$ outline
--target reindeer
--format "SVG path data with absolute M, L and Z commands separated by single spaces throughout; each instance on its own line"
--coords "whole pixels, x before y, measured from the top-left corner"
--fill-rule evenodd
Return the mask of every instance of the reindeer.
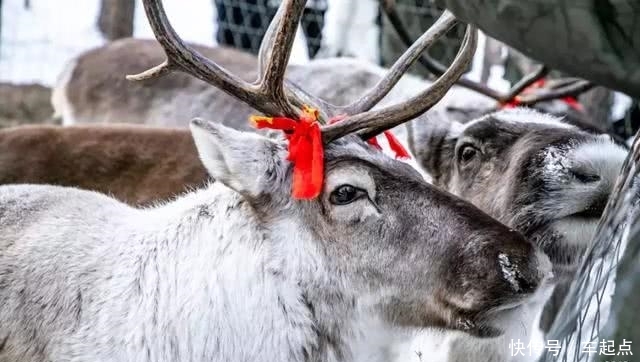
M 132 205 L 148 205 L 154 202 L 168 199 L 191 189 L 205 185 L 209 178 L 198 156 L 193 139 L 187 129 L 175 129 L 123 124 L 106 126 L 82 125 L 65 127 L 57 126 L 22 126 L 0 130 L 0 184 L 14 184 L 21 183 L 69 186 L 108 194 L 117 199 Z
M 163 78 L 132 84 L 124 79 L 123 74 L 137 73 L 162 61 L 163 50 L 155 41 L 129 38 L 116 41 L 86 52 L 72 60 L 60 76 L 52 94 L 52 101 L 56 118 L 61 118 L 63 124 L 120 122 L 185 127 L 191 118 L 214 115 L 225 124 L 241 130 L 250 130 L 246 120 L 255 110 L 218 89 L 209 87 L 206 82 L 180 73 L 173 73 Z M 359 59 L 347 58 L 314 59 L 309 64 L 288 66 L 287 77 L 290 81 L 305 85 L 305 90 L 331 103 L 344 105 L 355 101 L 359 95 L 375 86 L 389 70 Z M 502 93 L 466 78 L 460 78 L 440 103 L 454 120 L 465 120 L 494 111 L 497 105 L 511 101 L 526 88 L 549 73 L 549 68 L 543 66 L 525 77 L 507 92 Z M 520 98 L 521 103 L 549 112 L 580 120 L 584 123 L 593 123 L 587 114 L 572 109 L 556 99 L 579 94 L 593 86 L 587 82 L 573 79 L 563 79 L 556 82 L 557 88 L 549 88 Z M 233 71 L 246 81 L 255 79 L 258 60 L 255 56 L 228 47 L 211 47 L 189 44 L 227 70 Z M 378 105 L 382 106 L 406 100 L 432 83 L 417 76 L 405 75 Z M 381 1 L 383 9 L 407 46 L 413 43 L 395 10 L 395 2 Z M 427 56 L 422 55 L 417 59 L 432 73 L 440 75 L 446 68 Z M 404 129 L 395 130 L 403 135 Z
M 173 73 L 162 78 L 133 83 L 126 80 L 123 75 L 138 73 L 162 61 L 163 49 L 153 40 L 128 38 L 112 42 L 82 54 L 70 62 L 60 76 L 52 94 L 52 103 L 55 115 L 64 125 L 99 123 L 129 123 L 179 127 L 185 127 L 193 117 L 214 116 L 224 124 L 240 130 L 252 130 L 246 119 L 257 111 L 219 89 L 210 87 L 206 82 L 182 73 Z M 388 70 L 353 58 L 330 58 L 314 60 L 304 65 L 291 65 L 287 67 L 287 78 L 294 83 L 305 85 L 305 90 L 331 103 L 344 105 L 356 101 L 359 95 L 372 88 L 381 80 Z M 246 82 L 256 78 L 257 57 L 228 47 L 212 47 L 188 44 L 224 68 L 240 75 Z M 379 105 L 386 105 L 406 100 L 432 84 L 417 77 L 407 74 L 400 79 L 398 86 L 393 88 Z M 465 99 L 464 104 L 452 103 L 460 109 L 463 105 L 490 108 L 493 104 L 490 99 L 458 87 L 453 87 L 442 100 L 450 103 L 450 99 Z
M 408 125 L 409 145 L 419 164 L 431 177 L 434 184 L 472 203 L 493 217 L 518 231 L 541 248 L 550 258 L 559 284 L 542 317 L 542 330 L 548 330 L 582 256 L 593 236 L 627 152 L 626 146 L 616 142 L 608 135 L 581 128 L 564 119 L 525 109 L 518 108 L 497 112 L 466 123 L 447 120 L 447 114 L 433 110 L 426 116 L 433 118 L 428 122 L 413 121 Z M 449 361 L 467 361 L 470 353 L 485 353 L 482 361 L 506 361 L 512 356 L 504 354 L 504 347 L 509 344 L 509 339 L 483 340 L 447 333 L 443 335 L 431 335 L 421 339 L 428 343 L 427 350 L 445 339 L 444 348 L 449 350 Z M 530 310 L 521 320 L 528 329 L 525 347 L 538 327 L 538 321 L 544 302 Z M 536 361 L 535 354 L 526 358 Z
M 206 82 L 182 73 L 172 73 L 163 78 L 136 83 L 128 82 L 122 74 L 138 73 L 162 61 L 163 50 L 154 40 L 129 38 L 115 41 L 88 51 L 71 60 L 60 76 L 52 94 L 52 103 L 56 118 L 66 125 L 97 123 L 129 123 L 181 127 L 185 127 L 191 118 L 214 115 L 224 124 L 240 130 L 252 130 L 246 121 L 247 117 L 257 111 L 217 88 L 210 88 Z M 389 70 L 356 58 L 335 58 L 315 59 L 304 65 L 290 65 L 287 69 L 287 78 L 294 83 L 305 85 L 305 90 L 334 104 L 346 105 L 357 100 L 359 95 L 375 86 Z M 453 86 L 442 99 L 440 108 L 447 109 L 451 118 L 461 121 L 495 110 L 496 102 L 491 96 L 459 86 Z M 237 73 L 247 82 L 256 78 L 257 57 L 228 47 L 211 47 L 189 44 L 194 48 L 223 67 Z M 406 100 L 421 90 L 432 85 L 430 81 L 406 73 L 399 82 L 378 105 L 382 106 Z M 567 113 L 565 109 L 547 107 L 545 109 Z M 571 116 L 580 117 L 576 112 L 570 112 Z
M 54 117 L 60 119 L 64 125 L 83 123 L 125 123 L 144 124 L 160 126 L 185 127 L 190 119 L 200 116 L 215 116 L 224 124 L 229 124 L 240 129 L 249 130 L 247 119 L 255 110 L 219 89 L 210 87 L 207 83 L 183 73 L 174 73 L 160 79 L 133 83 L 125 79 L 124 74 L 136 74 L 162 61 L 164 56 L 163 50 L 155 40 L 129 39 L 118 40 L 80 55 L 66 66 L 52 92 L 51 100 L 54 110 Z M 256 78 L 257 58 L 251 54 L 225 47 L 209 47 L 192 44 L 188 45 L 228 70 L 243 77 L 247 82 Z
M 359 321 L 377 316 L 386 326 L 405 327 L 442 326 L 485 337 L 501 334 L 501 327 L 549 279 L 549 261 L 533 244 L 468 203 L 427 184 L 410 166 L 387 157 L 362 141 L 424 112 L 443 95 L 472 59 L 476 30 L 469 26 L 462 48 L 448 71 L 430 88 L 408 101 L 372 112 L 369 97 L 378 98 L 411 62 L 411 56 L 401 58 L 394 71 L 341 122 L 321 127 L 325 167 L 323 189 L 318 197 L 305 200 L 291 199 L 292 164 L 288 159 L 285 139 L 271 139 L 197 118 L 189 125 L 203 165 L 217 182 L 174 201 L 148 209 L 135 209 L 99 193 L 55 186 L 17 185 L 0 187 L 0 361 L 119 360 L 173 361 L 178 360 L 224 361 L 247 360 L 339 361 L 352 359 L 350 341 L 357 336 Z M 165 63 L 133 78 L 139 79 L 161 75 L 177 68 L 203 78 L 268 115 L 298 116 L 301 104 L 321 105 L 320 121 L 339 109 L 305 94 L 293 84 L 282 81 L 293 38 L 305 1 L 283 0 L 260 50 L 259 81 L 252 85 L 242 81 L 184 44 L 168 23 L 161 2 L 148 0 L 143 3 L 155 34 L 168 55 Z M 410 49 L 414 54 L 456 22 L 448 13 Z

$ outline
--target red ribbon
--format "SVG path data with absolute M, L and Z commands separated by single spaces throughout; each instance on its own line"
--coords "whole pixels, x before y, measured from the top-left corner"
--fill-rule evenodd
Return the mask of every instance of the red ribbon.
M 394 153 L 396 158 L 403 159 L 408 159 L 411 157 L 407 151 L 397 138 L 395 137 L 391 131 L 384 131 L 383 133 L 386 138 L 390 148 Z M 382 148 L 379 144 L 376 137 L 373 137 L 365 141 L 369 144 L 375 148 L 382 150 Z M 334 117 L 329 120 L 329 124 L 337 123 L 346 117 L 346 115 L 339 115 Z
M 580 104 L 576 98 L 571 96 L 565 97 L 560 99 L 571 108 L 579 112 L 584 112 L 584 107 Z M 521 99 L 519 95 L 508 101 L 501 104 L 501 109 L 518 107 L 521 103 Z M 540 79 L 522 91 L 523 94 L 534 89 L 543 87 L 546 83 L 546 79 Z
M 293 163 L 293 181 L 292 196 L 297 199 L 314 199 L 321 193 L 323 185 L 324 169 L 324 152 L 320 128 L 317 121 L 318 111 L 312 108 L 304 107 L 303 112 L 299 120 L 283 117 L 250 116 L 250 120 L 256 128 L 261 129 L 266 128 L 283 130 L 289 142 L 288 149 L 289 153 L 287 159 Z
M 293 163 L 293 179 L 292 196 L 297 199 L 314 199 L 321 193 L 324 180 L 324 152 L 320 127 L 317 121 L 318 113 L 316 109 L 304 106 L 299 120 L 283 117 L 250 116 L 250 120 L 256 128 L 261 129 L 267 128 L 280 130 L 284 131 L 289 142 L 287 159 Z M 391 149 L 395 152 L 397 158 L 410 158 L 409 154 L 402 145 L 390 131 L 384 132 Z M 366 141 L 376 148 L 381 149 L 375 137 Z M 346 116 L 338 116 L 330 119 L 330 124 L 341 120 Z

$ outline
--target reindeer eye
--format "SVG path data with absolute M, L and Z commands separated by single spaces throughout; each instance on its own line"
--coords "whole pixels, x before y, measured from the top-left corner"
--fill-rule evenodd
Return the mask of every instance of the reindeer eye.
M 345 205 L 350 203 L 360 198 L 364 195 L 366 195 L 366 191 L 349 185 L 341 185 L 334 190 L 330 195 L 329 200 L 332 204 L 339 205 Z
M 595 174 L 591 174 L 586 172 L 575 170 L 570 170 L 570 172 L 573 176 L 575 178 L 579 181 L 583 183 L 590 183 L 597 182 L 600 180 L 600 176 Z
M 469 162 L 472 158 L 476 156 L 478 152 L 477 148 L 471 145 L 464 145 L 459 152 L 459 161 L 464 163 Z

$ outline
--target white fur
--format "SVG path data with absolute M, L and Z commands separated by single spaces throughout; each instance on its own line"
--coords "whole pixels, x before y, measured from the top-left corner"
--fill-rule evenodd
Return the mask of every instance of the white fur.
M 218 182 L 166 204 L 143 210 L 135 209 L 98 193 L 54 186 L 19 185 L 0 187 L 0 251 L 0 282 L 6 282 L 3 276 L 21 273 L 12 287 L 22 289 L 28 298 L 7 298 L 0 308 L 0 340 L 9 344 L 0 354 L 0 362 L 20 360 L 24 362 L 62 361 L 306 361 L 305 352 L 317 346 L 317 323 L 327 323 L 336 328 L 345 341 L 365 335 L 363 328 L 388 328 L 382 323 L 369 323 L 370 307 L 376 304 L 376 296 L 362 296 L 369 302 L 342 309 L 335 303 L 328 305 L 322 293 L 338 293 L 348 300 L 358 300 L 344 275 L 332 274 L 320 244 L 294 215 L 273 218 L 266 229 L 262 220 L 239 193 L 253 196 L 259 194 L 259 185 L 268 186 L 258 177 L 268 165 L 255 152 L 272 140 L 220 126 L 199 123 L 191 125 L 197 146 L 205 165 Z M 35 339 L 28 330 L 35 323 L 43 323 Z M 338 357 L 328 350 L 322 361 L 335 361 Z M 42 354 L 35 353 L 39 342 L 47 345 Z M 312 315 L 305 298 L 313 304 L 316 315 Z M 37 319 L 25 317 L 23 313 L 36 313 Z M 6 288 L 0 297 L 8 297 Z
M 516 108 L 504 111 L 500 111 L 492 114 L 492 118 L 496 119 L 502 122 L 511 123 L 541 124 L 552 127 L 571 129 L 577 129 L 576 127 L 567 123 L 563 122 L 561 118 L 546 114 L 527 108 Z M 464 126 L 468 127 L 486 121 L 488 118 L 483 117 L 469 122 Z
M 59 77 L 54 88 L 53 87 L 51 98 L 51 104 L 54 110 L 53 119 L 62 119 L 62 124 L 65 126 L 76 124 L 73 107 L 67 96 L 67 87 L 73 75 L 77 63 L 77 59 L 73 59 L 67 63 Z
M 591 240 L 599 222 L 598 218 L 587 219 L 570 215 L 584 210 L 591 202 L 590 197 L 599 192 L 611 192 L 627 153 L 625 149 L 613 142 L 609 135 L 601 135 L 585 143 L 579 144 L 566 153 L 551 149 L 546 156 L 544 175 L 547 181 L 556 184 L 557 190 L 547 197 L 548 202 L 543 206 L 545 214 L 558 218 L 553 224 L 554 229 L 563 235 L 568 244 L 585 247 Z M 473 354 L 475 361 L 490 362 L 512 362 L 537 361 L 541 350 L 536 351 L 525 350 L 525 356 L 514 356 L 508 347 L 510 341 L 520 339 L 525 347 L 530 343 L 537 345 L 544 343 L 542 331 L 538 328 L 543 307 L 552 293 L 553 285 L 539 293 L 537 300 L 520 309 L 519 313 L 501 338 L 482 341 L 459 332 L 447 332 L 428 330 L 414 339 L 410 350 L 406 350 L 397 361 L 436 362 L 446 361 L 453 362 L 470 361 L 469 356 Z M 492 117 L 502 122 L 534 123 L 556 128 L 577 129 L 577 127 L 563 122 L 560 118 L 522 108 L 493 113 Z M 601 177 L 600 181 L 586 184 L 567 176 L 567 169 L 576 167 Z M 488 120 L 488 118 L 481 118 L 464 124 L 452 122 L 451 137 L 456 137 L 463 132 L 465 128 Z
M 3 189 L 4 202 L 11 200 L 11 194 L 37 194 L 52 198 L 64 195 L 65 215 L 47 214 L 38 222 L 42 225 L 28 235 L 29 240 L 65 240 L 59 236 L 66 234 L 83 235 L 86 251 L 81 258 L 67 255 L 69 265 L 67 277 L 82 283 L 82 299 L 94 301 L 85 304 L 86 314 L 94 314 L 94 318 L 82 318 L 82 324 L 71 330 L 54 330 L 50 338 L 64 342 L 51 346 L 50 359 L 56 361 L 75 359 L 81 361 L 165 361 L 205 360 L 210 361 L 269 360 L 303 360 L 301 355 L 290 355 L 292 347 L 308 343 L 312 336 L 312 320 L 299 297 L 294 277 L 305 270 L 321 271 L 321 260 L 314 250 L 301 250 L 292 258 L 279 258 L 290 253 L 277 248 L 289 248 L 293 245 L 310 245 L 294 241 L 303 236 L 290 227 L 281 227 L 288 232 L 277 234 L 283 242 L 274 250 L 256 240 L 255 222 L 237 212 L 224 222 L 214 218 L 198 218 L 203 206 L 212 215 L 223 215 L 228 205 L 236 203 L 238 195 L 216 182 L 210 189 L 197 192 L 175 202 L 143 212 L 115 202 L 105 206 L 102 196 L 85 191 L 33 186 L 18 186 L 13 189 Z M 76 272 L 93 265 L 99 275 L 114 276 L 110 279 L 85 280 Z M 296 327 L 283 324 L 281 306 L 271 303 L 279 298 L 284 302 Z M 118 230 L 118 235 L 106 245 L 97 244 L 105 230 Z M 76 222 L 93 213 L 95 219 L 108 215 L 108 221 L 101 224 Z M 281 271 L 282 280 L 272 276 L 264 270 Z M 21 236 L 4 235 L 0 240 L 8 241 Z M 57 290 L 58 298 L 64 298 L 65 290 Z M 5 330 L 16 332 L 12 326 L 4 324 Z M 26 262 L 30 258 L 24 257 L 15 262 Z
M 214 178 L 222 182 L 243 195 L 256 196 L 261 192 L 260 188 L 264 182 L 262 178 L 267 168 L 272 166 L 273 158 L 267 151 L 267 144 L 272 142 L 265 137 L 252 133 L 238 131 L 225 127 L 217 127 L 213 129 L 205 129 L 192 123 L 190 127 L 201 161 Z
M 602 135 L 592 142 L 585 143 L 580 145 L 569 156 L 573 158 L 574 162 L 583 164 L 594 170 L 600 177 L 605 180 L 612 185 L 618 177 L 622 164 L 626 158 L 628 153 L 624 148 L 612 142 L 611 136 L 606 135 Z

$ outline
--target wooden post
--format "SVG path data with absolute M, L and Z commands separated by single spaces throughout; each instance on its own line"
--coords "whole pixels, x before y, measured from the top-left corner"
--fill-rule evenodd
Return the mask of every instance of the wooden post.
M 102 0 L 98 22 L 98 27 L 106 39 L 111 40 L 115 40 L 121 38 L 133 36 L 133 25 L 135 10 L 135 0 Z

